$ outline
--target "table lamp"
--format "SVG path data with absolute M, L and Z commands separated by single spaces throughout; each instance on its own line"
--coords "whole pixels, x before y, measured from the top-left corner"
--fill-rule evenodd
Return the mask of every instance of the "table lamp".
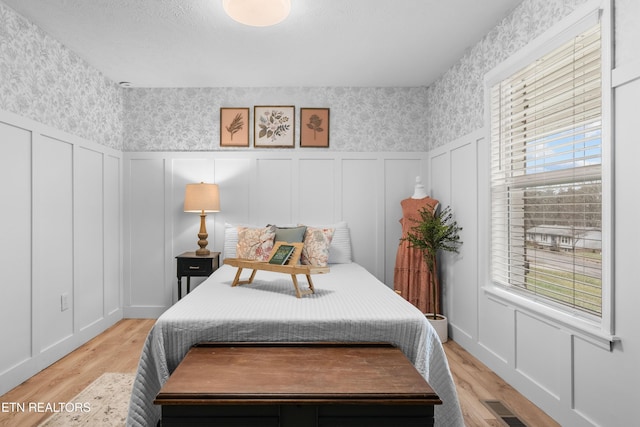
M 200 213 L 200 229 L 198 235 L 199 239 L 198 244 L 200 248 L 196 251 L 196 255 L 201 256 L 206 256 L 210 254 L 210 250 L 206 248 L 208 243 L 207 239 L 208 235 L 206 229 L 206 213 L 211 212 L 220 212 L 219 189 L 217 184 L 209 184 L 201 182 L 196 184 L 186 184 L 184 207 L 184 212 L 193 212 Z

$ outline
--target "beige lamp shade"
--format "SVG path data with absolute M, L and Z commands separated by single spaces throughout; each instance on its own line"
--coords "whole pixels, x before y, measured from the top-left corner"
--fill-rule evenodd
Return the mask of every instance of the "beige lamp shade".
M 225 11 L 230 17 L 236 21 L 246 25 L 260 27 L 274 25 L 282 21 L 289 15 L 291 8 L 291 0 L 223 0 L 223 7 Z
M 199 184 L 187 184 L 186 186 L 184 204 L 184 212 L 194 212 L 198 213 L 205 212 L 219 212 L 220 208 L 219 189 L 217 184 L 197 183 Z

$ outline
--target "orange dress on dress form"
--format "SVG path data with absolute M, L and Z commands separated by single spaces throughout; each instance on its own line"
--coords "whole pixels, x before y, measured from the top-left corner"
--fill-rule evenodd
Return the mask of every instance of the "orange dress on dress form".
M 429 271 L 421 251 L 411 247 L 408 241 L 401 240 L 398 248 L 394 273 L 394 290 L 424 313 L 433 313 L 437 307 L 432 307 L 430 295 L 436 289 L 431 289 L 430 280 L 431 271 Z M 401 202 L 403 216 L 400 220 L 402 227 L 402 237 L 404 239 L 421 218 L 419 212 L 422 208 L 427 207 L 433 211 L 437 206 L 439 201 L 428 197 L 420 199 L 407 198 Z

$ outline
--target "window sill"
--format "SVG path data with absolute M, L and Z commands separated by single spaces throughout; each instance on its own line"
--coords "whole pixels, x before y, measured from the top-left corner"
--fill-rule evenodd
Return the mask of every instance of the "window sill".
M 571 333 L 571 334 L 589 342 L 601 348 L 611 351 L 613 343 L 620 339 L 602 330 L 601 324 L 575 314 L 564 312 L 526 297 L 522 296 L 515 292 L 508 291 L 502 287 L 495 285 L 489 285 L 482 288 L 487 297 L 495 301 L 506 305 L 528 315 L 556 326 Z

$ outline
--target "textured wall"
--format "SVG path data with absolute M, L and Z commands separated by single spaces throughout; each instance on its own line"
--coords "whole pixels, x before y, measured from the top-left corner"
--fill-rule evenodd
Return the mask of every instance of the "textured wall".
M 99 72 L 61 44 L 0 1 L 0 89 L 0 109 L 6 110 L 115 149 L 122 149 L 123 145 L 122 119 L 123 113 L 122 91 L 120 87 L 106 78 Z
M 484 101 L 484 75 L 489 71 L 561 19 L 587 0 L 526 0 L 477 44 L 470 49 L 457 64 L 450 69 L 437 81 L 427 89 L 427 149 L 434 149 L 483 127 Z M 625 0 L 632 3 L 638 0 Z
M 251 107 L 250 120 L 253 125 L 253 105 L 294 105 L 296 109 L 296 128 L 295 145 L 299 147 L 299 107 L 330 107 L 330 151 L 426 151 L 425 139 L 426 125 L 425 88 L 332 88 L 181 88 L 129 89 L 125 91 L 125 151 L 170 151 L 219 150 L 219 107 Z M 253 134 L 250 141 L 253 146 Z
M 125 91 L 123 107 L 122 90 L 51 37 L 0 2 L 0 108 L 16 113 L 113 148 L 129 151 L 219 150 L 219 110 L 220 106 L 293 105 L 300 107 L 331 107 L 331 127 L 330 150 L 349 151 L 426 151 L 450 142 L 483 126 L 483 82 L 484 74 L 587 0 L 526 0 L 466 54 L 462 59 L 429 88 L 265 88 L 129 89 Z M 640 2 L 636 0 L 615 0 L 616 32 L 616 65 L 630 63 L 637 50 L 637 44 L 630 41 L 640 39 L 640 28 L 637 24 Z M 299 140 L 299 123 L 296 119 L 296 146 Z

